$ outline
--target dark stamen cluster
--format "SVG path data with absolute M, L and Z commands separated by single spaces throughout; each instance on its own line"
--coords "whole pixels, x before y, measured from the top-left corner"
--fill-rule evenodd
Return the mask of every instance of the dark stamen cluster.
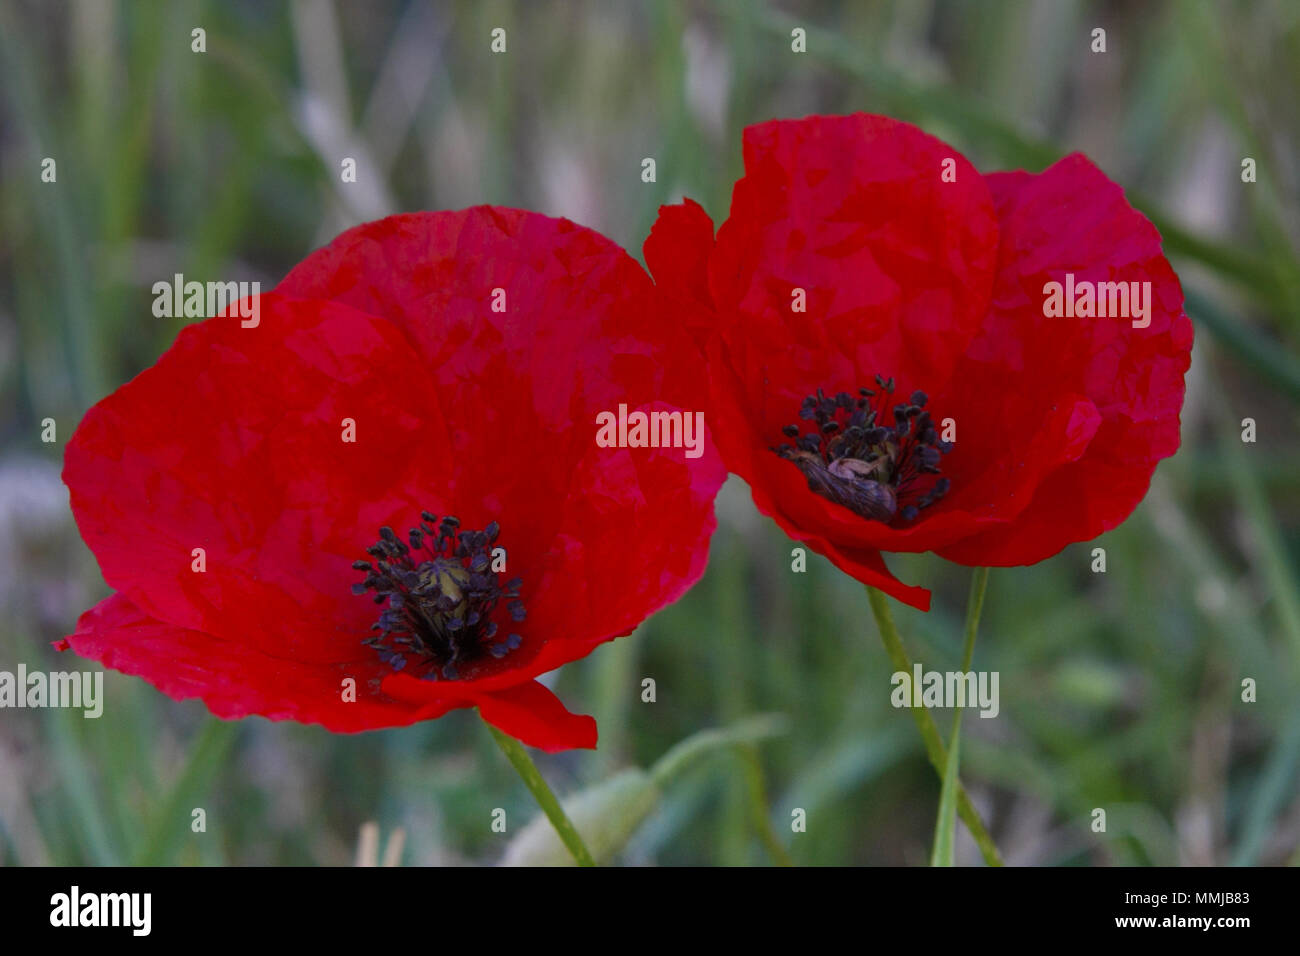
M 896 403 L 887 415 L 895 387 L 894 379 L 876 375 L 877 389 L 860 388 L 857 398 L 844 391 L 830 398 L 821 389 L 804 399 L 798 416 L 815 427 L 806 434 L 798 424 L 787 425 L 782 432 L 796 442 L 772 449 L 801 468 L 811 489 L 867 518 L 888 523 L 897 515 L 908 522 L 943 496 L 951 485 L 945 476 L 932 481 L 930 476 L 939 474 L 940 457 L 951 449 L 951 443 L 939 440 L 930 412 L 924 409 L 928 399 L 924 392 L 915 391 L 907 402 Z
M 356 561 L 353 569 L 366 572 L 365 580 L 351 586 L 355 595 L 373 591 L 375 604 L 388 604 L 371 630 L 379 633 L 363 642 L 377 649 L 381 659 L 398 671 L 413 663 L 413 672 L 426 679 L 458 679 L 458 667 L 488 654 L 500 659 L 522 643 L 517 633 L 497 642 L 498 627 L 492 617 L 498 603 L 504 600 L 512 621 L 521 622 L 526 614 L 518 593 L 523 581 L 516 577 L 500 587 L 498 573 L 491 571 L 491 551 L 501 529 L 495 521 L 482 530 L 459 530 L 460 521 L 451 515 L 440 519 L 425 510 L 420 526 L 411 529 L 405 542 L 388 527 L 380 528 L 380 541 L 366 550 L 376 561 Z

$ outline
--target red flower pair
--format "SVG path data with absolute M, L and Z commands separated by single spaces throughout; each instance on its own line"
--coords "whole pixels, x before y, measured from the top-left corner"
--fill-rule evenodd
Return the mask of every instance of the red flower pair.
M 350 731 L 411 723 L 466 705 L 523 742 L 550 749 L 595 745 L 594 721 L 570 714 L 535 678 L 623 633 L 691 587 L 703 571 L 723 465 L 707 441 L 700 458 L 670 440 L 608 449 L 595 441 L 597 418 L 625 404 L 669 428 L 702 409 L 728 468 L 748 480 L 759 508 L 854 576 L 924 608 L 929 593 L 895 581 L 879 552 L 932 550 L 964 564 L 1028 564 L 1122 522 L 1144 493 L 1157 460 L 1174 452 L 1191 331 L 1156 232 L 1083 157 L 1070 157 L 1043 173 L 981 176 L 955 152 L 910 126 L 877 116 L 769 123 L 746 131 L 746 176 L 736 186 L 731 217 L 718 232 L 697 204 L 665 208 L 644 250 L 657 283 L 608 240 L 565 221 L 501 208 L 400 216 L 352 229 L 302 263 L 262 303 L 257 327 L 218 317 L 186 329 L 159 362 L 91 410 L 68 447 L 65 474 L 79 526 L 116 594 L 82 616 L 69 646 L 179 698 L 198 696 L 222 718 L 259 714 Z M 1117 319 L 1045 318 L 1042 288 L 1069 271 L 1078 283 L 1150 282 L 1145 327 Z

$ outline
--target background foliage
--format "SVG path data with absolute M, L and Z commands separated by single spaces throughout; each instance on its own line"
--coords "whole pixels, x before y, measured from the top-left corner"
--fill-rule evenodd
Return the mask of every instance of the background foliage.
M 993 571 L 975 667 L 1001 672 L 1002 715 L 963 725 L 962 775 L 1009 862 L 1040 864 L 1296 863 L 1300 832 L 1300 593 L 1297 589 L 1300 287 L 1296 101 L 1300 103 L 1300 6 L 1287 2 L 895 2 L 802 4 L 625 2 L 153 2 L 0 0 L 0 669 L 73 667 L 49 648 L 106 589 L 71 520 L 58 475 L 63 444 L 87 407 L 156 359 L 186 320 L 152 316 L 150 285 L 171 275 L 275 282 L 298 260 L 346 226 L 394 211 L 499 203 L 570 217 L 638 252 L 659 204 L 690 194 L 721 222 L 740 168 L 741 128 L 766 118 L 867 110 L 906 118 L 959 147 L 980 169 L 1039 168 L 1073 149 L 1089 154 L 1160 225 L 1198 330 L 1180 454 L 1160 467 L 1149 497 L 1125 525 L 1104 537 L 1109 573 L 1089 573 L 1091 543 L 1076 545 L 1037 567 Z M 790 545 L 732 480 L 717 503 L 721 524 L 706 577 L 684 600 L 557 677 L 563 699 L 600 720 L 601 749 L 541 760 L 556 789 L 574 793 L 631 766 L 649 768 L 684 737 L 760 713 L 787 714 L 786 732 L 747 749 L 712 749 L 677 773 L 618 857 L 626 863 L 758 864 L 787 851 L 798 864 L 925 863 L 940 789 L 908 716 L 888 705 L 888 667 L 862 588 L 814 556 L 805 576 L 790 573 Z M 405 863 L 498 862 L 507 839 L 489 830 L 491 809 L 504 806 L 515 830 L 534 810 L 477 718 L 464 712 L 415 728 L 346 737 L 258 718 L 223 726 L 197 702 L 175 704 L 138 680 L 108 672 L 104 718 L 57 711 L 0 711 L 0 862 L 349 863 L 363 821 L 406 830 Z M 929 616 L 895 606 L 912 657 L 937 670 L 956 667 L 968 571 L 926 555 L 890 559 L 901 577 L 935 588 Z M 340 185 L 339 157 L 358 158 L 361 183 Z M 58 185 L 39 182 L 43 156 L 58 159 Z M 508 54 L 489 54 L 489 32 L 508 29 Z M 1241 678 L 1259 680 L 1259 703 L 1240 703 Z M 808 54 L 790 53 L 790 29 L 808 29 Z M 1257 419 L 1260 442 L 1241 444 L 1240 419 Z M 59 443 L 40 443 L 40 419 L 57 419 Z M 193 806 L 207 809 L 208 833 L 189 833 Z M 1108 833 L 1090 832 L 1091 808 L 1108 810 Z M 808 832 L 790 834 L 791 808 L 807 810 Z M 658 183 L 640 182 L 644 156 L 657 158 Z M 1107 29 L 1107 53 L 1089 52 L 1093 27 Z M 190 52 L 193 27 L 207 29 L 207 54 Z M 641 703 L 640 681 L 656 678 L 658 702 Z M 1258 183 L 1239 180 L 1245 156 L 1258 161 Z M 979 859 L 962 831 L 957 860 Z

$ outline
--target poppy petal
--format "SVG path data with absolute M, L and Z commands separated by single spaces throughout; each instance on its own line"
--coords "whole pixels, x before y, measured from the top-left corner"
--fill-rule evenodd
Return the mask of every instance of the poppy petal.
M 736 184 L 729 217 L 719 230 L 706 267 L 717 341 L 692 328 L 709 355 L 713 430 L 729 469 L 749 483 L 757 506 L 789 532 L 857 574 L 913 603 L 928 602 L 928 592 L 897 583 L 879 558 L 861 558 L 870 549 L 923 550 L 967 536 L 981 527 L 977 518 L 956 512 L 926 528 L 899 529 L 866 521 L 812 492 L 797 468 L 771 452 L 782 440 L 782 428 L 796 420 L 802 399 L 818 390 L 856 392 L 880 374 L 898 379 L 900 394 L 942 386 L 977 332 L 988 305 L 996 266 L 997 228 L 991 197 L 983 179 L 957 151 L 910 125 L 883 117 L 860 115 L 769 122 L 745 130 L 745 177 Z M 706 217 L 690 205 L 664 208 L 645 251 L 657 281 L 681 303 L 699 298 L 699 260 L 706 236 Z
M 377 726 L 399 726 L 436 716 L 469 703 L 452 700 L 404 702 L 381 693 L 381 679 L 389 670 L 374 659 L 347 664 L 314 662 L 271 654 L 245 643 L 229 641 L 152 618 L 120 594 L 114 594 L 80 616 L 75 632 L 66 638 L 70 648 L 83 657 L 101 662 L 105 667 L 141 677 L 175 700 L 200 698 L 217 717 L 233 720 L 256 714 L 271 719 L 320 724 L 335 732 L 357 732 Z
M 714 245 L 714 223 L 699 204 L 688 198 L 679 204 L 661 206 L 657 220 L 643 246 L 644 259 L 658 286 L 679 309 L 678 319 L 701 347 L 717 330 L 717 323 L 713 320 L 708 274 L 709 257 Z
M 565 220 L 514 209 L 482 206 L 454 212 L 404 214 L 355 227 L 302 261 L 276 289 L 282 294 L 341 302 L 388 320 L 410 340 L 435 379 L 442 409 L 450 421 L 475 423 L 456 432 L 457 466 L 468 486 L 492 489 L 492 509 L 481 520 L 500 520 L 512 574 L 522 575 L 529 615 L 523 650 L 510 664 L 510 677 L 542 673 L 595 642 L 627 633 L 648 614 L 675 599 L 702 574 L 714 523 L 712 501 L 726 474 L 708 434 L 699 434 L 698 457 L 687 457 L 685 448 L 604 448 L 596 446 L 597 414 L 619 410 L 692 415 L 709 411 L 703 361 L 683 329 L 663 320 L 668 306 L 644 270 L 625 251 L 600 234 Z M 558 644 L 534 662 L 542 644 Z
M 445 681 L 425 681 L 401 673 L 388 675 L 382 683 L 384 693 L 413 707 L 435 707 L 478 706 L 482 718 L 528 745 L 552 752 L 574 748 L 595 748 L 597 739 L 596 722 L 592 717 L 572 714 L 549 689 L 536 680 L 528 680 L 486 691 L 487 682 Z
M 594 749 L 597 743 L 597 724 L 591 716 L 571 714 L 549 689 L 537 681 L 529 681 L 504 690 L 484 695 L 477 700 L 481 716 L 494 726 L 524 743 L 548 752 L 555 752 L 573 748 Z
M 186 328 L 159 362 L 95 406 L 84 417 L 66 450 L 64 476 L 80 531 L 97 558 L 106 581 L 152 618 L 282 657 L 309 662 L 352 662 L 369 652 L 360 643 L 374 619 L 373 607 L 349 590 L 359 576 L 351 567 L 380 527 L 418 513 L 421 460 L 411 448 L 437 458 L 448 433 L 431 382 L 407 342 L 389 324 L 337 304 L 299 302 L 269 293 L 260 298 L 260 325 L 243 329 L 236 319 L 216 318 Z M 345 440 L 350 421 L 356 425 L 355 442 Z
M 311 720 L 342 729 L 389 726 L 476 704 L 541 747 L 591 746 L 595 731 L 531 684 L 534 677 L 630 631 L 651 613 L 679 596 L 702 575 L 714 522 L 713 497 L 726 475 L 703 420 L 708 398 L 701 358 L 686 332 L 663 321 L 665 299 L 639 265 L 606 238 L 568 222 L 517 210 L 480 207 L 460 212 L 410 214 L 356 227 L 304 261 L 276 291 L 260 297 L 260 323 L 247 328 L 230 316 L 188 327 L 158 363 L 90 411 L 69 446 L 64 474 L 83 535 L 121 598 L 151 622 L 150 642 L 169 632 L 213 655 L 219 680 L 228 677 L 221 661 L 247 659 L 252 691 L 241 711 Z M 379 536 L 396 543 L 426 510 L 488 532 L 493 549 L 459 543 L 478 554 L 468 583 L 484 613 L 454 619 L 476 628 L 465 645 L 430 620 L 419 635 L 375 623 L 381 603 L 390 622 L 413 593 L 425 605 L 453 597 L 440 582 L 441 597 L 429 592 L 421 543 L 376 567 L 359 561 Z M 281 661 L 330 675 L 363 673 L 368 695 L 386 706 L 361 710 L 312 684 L 267 683 Z M 133 628 L 105 628 L 69 639 L 70 646 L 129 660 Z M 655 439 L 601 440 L 601 416 L 614 413 L 655 419 Z M 478 575 L 499 575 L 510 600 L 496 598 Z M 226 708 L 223 685 L 204 695 Z M 150 680 L 180 689 L 159 672 Z
M 858 114 L 763 123 L 746 129 L 744 143 L 745 176 L 736 184 L 729 218 L 720 228 L 709 266 L 710 289 L 731 364 L 746 388 L 747 406 L 761 418 L 761 431 L 779 434 L 806 395 L 823 386 L 829 392 L 870 384 L 877 373 L 897 378 L 904 389 L 928 388 L 947 379 L 961 353 L 978 331 L 989 301 L 996 263 L 997 227 L 991 197 L 982 177 L 959 152 L 911 125 L 884 117 Z M 798 311 L 797 289 L 804 291 L 803 311 Z
M 1034 488 L 1032 500 L 1008 522 L 939 550 L 941 556 L 973 566 L 1029 564 L 1045 559 L 1072 542 L 1088 540 L 1121 523 L 1144 496 L 1157 463 L 1178 449 L 1181 409 L 1193 335 L 1177 277 L 1162 253 L 1159 234 L 1151 223 L 1127 203 L 1122 190 L 1083 156 L 1074 154 L 1036 175 L 1019 172 L 987 176 L 996 200 L 1002 236 L 998 278 L 990 316 L 955 378 L 968 396 L 993 392 L 1014 397 L 1020 409 L 1057 407 L 1063 402 L 1085 400 L 1093 411 L 1074 423 L 1076 438 L 1087 432 L 1086 447 L 1058 462 Z M 1045 316 L 1044 301 L 1048 282 L 1062 282 L 1069 272 L 1076 282 L 1150 283 L 1146 319 L 1128 317 L 1072 318 Z

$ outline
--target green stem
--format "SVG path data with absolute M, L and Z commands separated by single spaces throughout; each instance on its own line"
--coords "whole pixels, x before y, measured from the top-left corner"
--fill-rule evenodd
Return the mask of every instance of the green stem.
M 522 744 L 517 740 L 488 723 L 488 728 L 499 747 L 516 770 L 564 844 L 579 866 L 596 866 L 595 861 L 579 834 Z
M 964 632 L 964 644 L 961 673 L 968 673 L 971 669 L 975 642 L 989 575 L 988 567 L 975 568 L 971 581 Z M 951 800 L 941 798 L 936 827 L 935 850 L 932 859 L 932 865 L 952 865 L 952 852 L 953 806 Z M 944 774 L 944 797 L 950 796 L 946 791 L 959 782 L 959 750 L 960 730 L 966 702 L 955 710 L 949 742 L 948 762 Z
M 795 865 L 793 860 L 777 836 L 771 821 L 761 762 L 757 749 L 751 744 L 737 746 L 737 752 L 744 766 L 749 791 L 751 816 L 756 830 L 764 847 L 777 865 L 785 867 L 790 867 Z
M 882 592 L 867 586 L 869 602 L 887 653 L 895 670 L 912 675 L 912 665 L 904 649 L 885 596 Z M 958 813 L 978 845 L 986 863 L 992 866 L 1002 866 L 1002 860 L 997 848 L 963 786 L 958 782 Z M 921 735 L 929 760 L 942 778 L 947 760 L 947 750 L 929 710 L 922 706 L 909 709 Z
M 974 647 L 989 576 L 989 567 L 980 567 L 975 569 L 972 579 L 968 599 L 964 636 L 963 663 L 962 669 L 963 673 L 971 671 Z M 954 720 L 954 726 L 959 725 L 962 711 L 959 707 Z
M 948 760 L 943 776 L 930 865 L 934 867 L 954 867 L 956 793 L 959 782 L 960 730 L 958 725 L 950 738 L 948 746 Z

